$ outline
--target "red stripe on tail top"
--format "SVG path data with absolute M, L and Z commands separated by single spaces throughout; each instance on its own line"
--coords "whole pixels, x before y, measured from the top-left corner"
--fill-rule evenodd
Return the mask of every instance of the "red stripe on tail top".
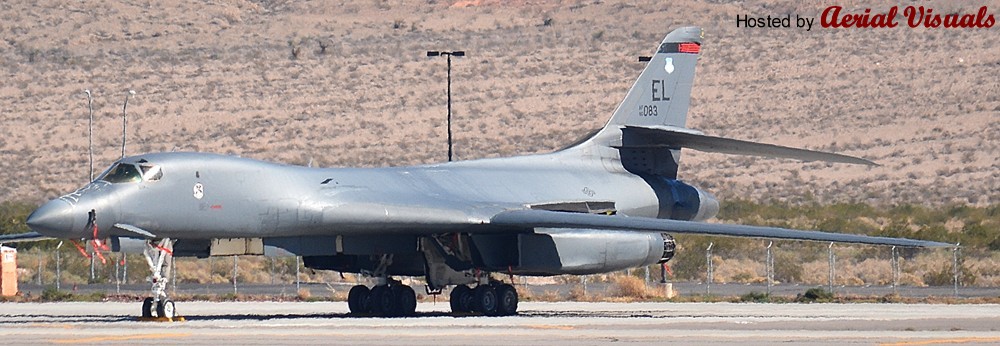
M 661 45 L 658 51 L 660 53 L 677 53 L 696 54 L 700 54 L 700 44 L 693 42 L 668 42 Z
M 700 52 L 700 47 L 701 46 L 696 43 L 680 43 L 678 49 L 679 52 L 684 53 L 699 54 Z

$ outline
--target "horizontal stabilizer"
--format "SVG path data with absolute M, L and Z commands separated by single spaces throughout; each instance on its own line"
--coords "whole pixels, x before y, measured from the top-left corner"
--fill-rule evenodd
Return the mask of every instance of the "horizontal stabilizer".
M 27 232 L 27 233 L 0 235 L 0 244 L 6 243 L 25 242 L 46 240 L 53 239 L 53 238 L 43 235 L 37 232 Z
M 532 228 L 537 227 L 595 229 L 652 232 L 666 232 L 680 234 L 691 234 L 780 239 L 883 245 L 907 247 L 954 247 L 954 244 L 902 238 L 875 237 L 871 236 L 788 229 L 784 228 L 710 223 L 640 217 L 613 216 L 593 214 L 558 212 L 539 210 L 513 210 L 499 213 L 491 219 L 491 224 L 501 226 Z
M 623 134 L 621 148 L 643 148 L 666 147 L 674 149 L 685 148 L 707 152 L 795 159 L 806 161 L 821 161 L 878 166 L 874 162 L 857 157 L 825 152 L 794 148 L 762 143 L 706 135 L 694 130 L 669 126 L 627 126 L 622 129 Z

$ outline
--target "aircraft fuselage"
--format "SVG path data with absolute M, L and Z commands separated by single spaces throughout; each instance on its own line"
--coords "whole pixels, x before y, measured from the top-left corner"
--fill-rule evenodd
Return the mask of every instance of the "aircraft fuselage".
M 603 165 L 566 162 L 551 154 L 501 159 L 490 159 L 433 165 L 390 168 L 312 168 L 277 164 L 230 156 L 198 153 L 159 153 L 133 156 L 122 160 L 124 164 L 155 165 L 163 174 L 158 178 L 114 183 L 98 180 L 41 208 L 40 212 L 53 207 L 73 218 L 70 237 L 90 236 L 86 214 L 94 209 L 100 235 L 135 236 L 112 226 L 116 224 L 134 225 L 161 237 L 192 239 L 247 237 L 299 236 L 336 233 L 345 235 L 362 234 L 375 228 L 383 232 L 406 234 L 422 229 L 421 223 L 431 227 L 438 221 L 443 225 L 456 219 L 486 221 L 499 210 L 556 202 L 613 202 L 617 213 L 633 216 L 656 217 L 660 208 L 656 193 L 644 179 L 624 171 L 610 173 Z M 470 202 L 478 207 L 469 209 Z

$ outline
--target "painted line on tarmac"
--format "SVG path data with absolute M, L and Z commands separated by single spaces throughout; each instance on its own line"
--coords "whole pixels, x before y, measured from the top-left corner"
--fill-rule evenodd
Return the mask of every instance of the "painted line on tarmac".
M 929 340 L 888 343 L 880 344 L 883 346 L 905 346 L 924 345 L 947 344 L 972 343 L 996 343 L 1000 342 L 1000 337 L 992 337 L 988 338 L 978 337 L 971 337 L 967 338 L 936 339 Z
M 78 338 L 68 339 L 53 339 L 47 340 L 54 343 L 63 344 L 97 343 L 115 341 L 139 340 L 152 339 L 179 338 L 189 337 L 193 334 L 187 333 L 160 333 L 158 334 L 148 334 L 126 335 L 99 337 Z
M 576 329 L 572 326 L 562 325 L 528 325 L 527 327 L 532 329 L 551 330 L 571 330 Z
M 59 324 L 39 323 L 32 323 L 27 325 L 27 327 L 46 328 L 51 328 L 72 329 L 77 328 L 77 327 L 71 324 Z

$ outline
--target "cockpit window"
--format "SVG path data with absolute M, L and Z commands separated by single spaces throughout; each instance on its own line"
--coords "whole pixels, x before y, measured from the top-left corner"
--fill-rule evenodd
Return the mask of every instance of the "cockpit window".
M 142 172 L 143 179 L 147 181 L 155 181 L 159 180 L 162 176 L 162 171 L 160 166 L 150 165 L 139 165 Z
M 98 179 L 113 183 L 119 183 L 138 182 L 142 179 L 139 171 L 134 165 L 125 163 L 118 163 L 100 178 Z

